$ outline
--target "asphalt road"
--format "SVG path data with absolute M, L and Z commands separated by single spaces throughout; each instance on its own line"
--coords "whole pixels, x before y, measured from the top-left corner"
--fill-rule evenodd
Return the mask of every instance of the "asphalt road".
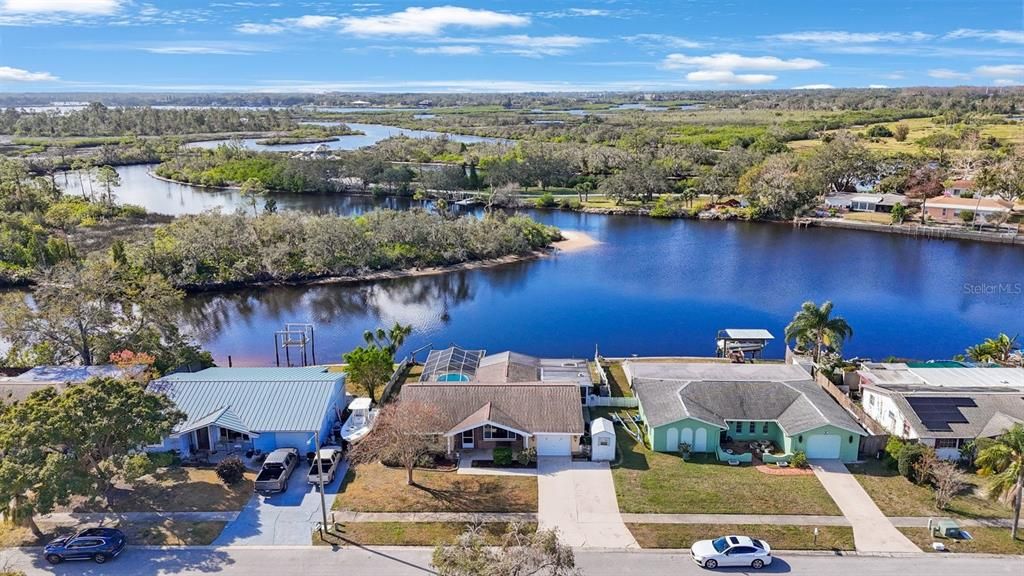
M 375 576 L 420 576 L 433 573 L 429 565 L 431 549 L 389 548 L 332 550 L 327 547 L 232 547 L 228 548 L 194 548 L 167 550 L 133 548 L 126 550 L 120 558 L 102 566 L 87 562 L 69 563 L 54 567 L 48 566 L 35 549 L 8 549 L 0 552 L 0 566 L 24 570 L 29 575 L 50 574 L 120 576 L 149 576 L 153 575 L 336 576 L 340 574 L 371 574 Z M 1024 559 L 1017 557 L 987 557 L 964 555 L 921 554 L 905 557 L 801 555 L 782 553 L 773 564 L 761 571 L 742 569 L 723 569 L 718 572 L 730 574 L 786 574 L 816 576 L 932 576 L 950 574 L 981 574 L 992 576 L 1024 574 Z M 586 576 L 621 576 L 639 574 L 646 576 L 684 576 L 710 573 L 694 565 L 686 553 L 649 551 L 581 551 L 577 552 L 577 563 Z

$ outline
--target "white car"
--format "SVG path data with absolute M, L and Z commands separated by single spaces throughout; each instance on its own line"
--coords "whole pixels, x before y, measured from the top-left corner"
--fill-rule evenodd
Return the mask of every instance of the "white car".
M 744 536 L 730 535 L 711 540 L 696 541 L 691 547 L 691 556 L 698 565 L 708 569 L 714 569 L 718 567 L 733 566 L 749 567 L 759 569 L 772 563 L 771 547 L 764 541 Z

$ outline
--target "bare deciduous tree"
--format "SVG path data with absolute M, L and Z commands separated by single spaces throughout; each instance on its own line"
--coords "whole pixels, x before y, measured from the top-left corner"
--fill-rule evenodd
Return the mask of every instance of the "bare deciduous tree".
M 371 463 L 386 459 L 400 463 L 407 470 L 407 485 L 415 485 L 413 474 L 417 461 L 423 456 L 439 448 L 438 432 L 441 428 L 440 412 L 436 407 L 425 404 L 400 400 L 384 405 L 377 416 L 370 434 L 351 448 L 348 459 L 355 465 Z
M 441 576 L 574 576 L 580 574 L 576 566 L 572 548 L 559 542 L 557 532 L 553 530 L 539 530 L 534 532 L 517 523 L 510 525 L 498 547 L 487 546 L 480 527 L 472 527 L 462 534 L 454 544 L 437 546 L 434 551 L 432 564 Z
M 948 461 L 940 461 L 933 464 L 930 471 L 930 475 L 934 490 L 936 507 L 941 510 L 946 509 L 954 497 L 967 486 L 965 473 L 957 467 L 955 463 Z

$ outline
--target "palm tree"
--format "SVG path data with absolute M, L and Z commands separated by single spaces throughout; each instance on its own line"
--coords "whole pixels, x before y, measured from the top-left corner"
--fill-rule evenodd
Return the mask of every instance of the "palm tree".
M 1022 491 L 1024 491 L 1024 425 L 1017 423 L 1013 427 L 980 450 L 975 463 L 982 475 L 994 474 L 993 481 L 989 488 L 989 497 L 995 499 L 1003 498 L 1012 500 L 1014 512 L 1010 538 L 1016 539 L 1021 510 Z
M 393 356 L 404 343 L 406 339 L 412 332 L 412 325 L 407 325 L 403 326 L 396 321 L 393 326 L 387 330 L 380 328 L 365 331 L 363 335 L 365 342 L 369 345 L 376 345 L 389 353 Z
M 1020 345 L 1018 341 L 1019 335 L 1011 337 L 1004 333 L 1000 333 L 996 338 L 986 338 L 984 342 L 968 348 L 966 350 L 967 357 L 976 362 L 994 362 L 1000 364 L 1006 365 L 1010 364 L 1011 357 L 1016 350 L 1020 349 Z
M 785 337 L 787 344 L 794 341 L 802 345 L 813 345 L 814 351 L 813 360 L 818 361 L 824 346 L 828 346 L 834 349 L 839 349 L 844 341 L 853 337 L 853 331 L 849 324 L 840 316 L 832 317 L 833 302 L 827 300 L 819 307 L 812 301 L 806 301 L 802 305 L 800 310 L 794 315 L 793 320 L 785 327 Z

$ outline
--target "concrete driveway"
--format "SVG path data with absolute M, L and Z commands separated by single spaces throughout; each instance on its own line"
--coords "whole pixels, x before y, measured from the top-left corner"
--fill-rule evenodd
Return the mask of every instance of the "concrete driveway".
M 638 548 L 637 543 L 622 521 L 619 511 L 612 476 L 608 464 L 601 462 L 572 462 L 570 457 L 538 457 L 538 488 L 539 498 L 538 521 L 541 529 L 558 529 L 563 542 L 574 547 L 613 548 Z
M 267 497 L 255 494 L 235 520 L 229 523 L 213 544 L 219 546 L 310 545 L 313 525 L 321 520 L 321 499 L 317 489 L 305 482 L 306 467 L 304 461 L 295 471 L 290 479 L 287 491 Z M 348 469 L 348 462 L 343 460 L 333 482 L 326 486 L 324 496 L 329 515 L 335 496 Z
M 921 553 L 920 549 L 898 530 L 894 526 L 890 520 L 884 516 L 878 507 L 842 462 L 838 460 L 811 460 L 810 464 L 816 476 L 853 527 L 856 551 L 861 552 L 886 553 Z

